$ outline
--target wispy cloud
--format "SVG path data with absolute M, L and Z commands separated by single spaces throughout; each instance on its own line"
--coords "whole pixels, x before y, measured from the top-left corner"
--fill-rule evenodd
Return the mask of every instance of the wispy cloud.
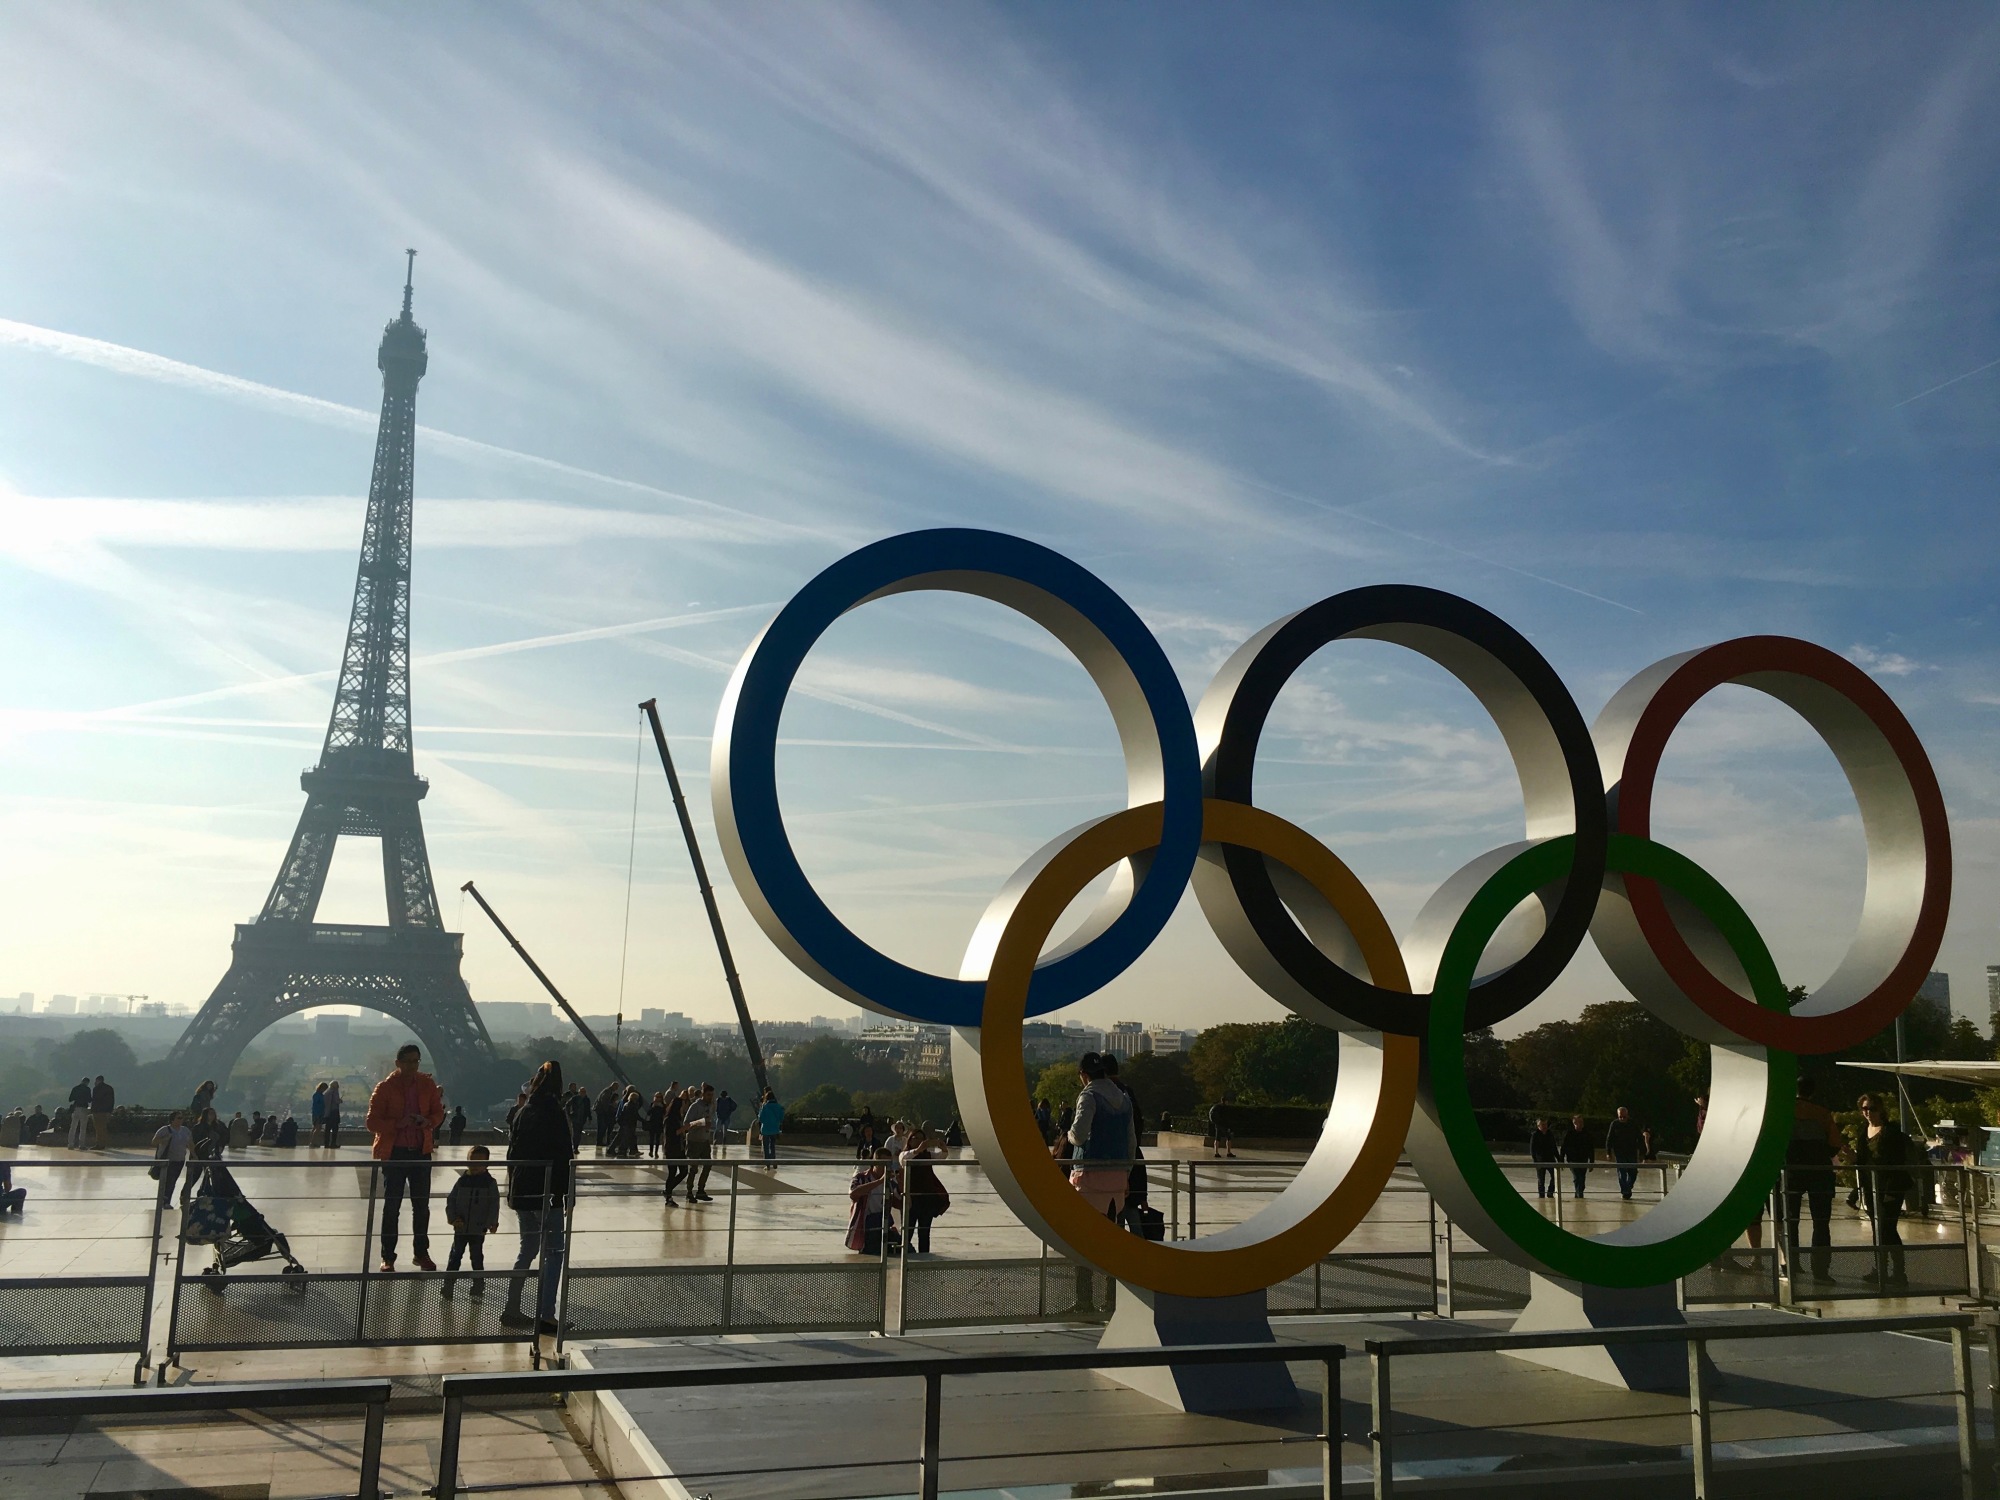
M 100 339 L 0 318 L 0 342 L 142 379 L 175 385 L 308 421 L 372 432 L 380 419 L 378 413 L 287 390 Z M 730 526 L 730 534 L 824 535 L 811 530 L 749 514 L 707 500 L 420 425 L 420 439 L 461 456 L 523 466 L 692 508 Z

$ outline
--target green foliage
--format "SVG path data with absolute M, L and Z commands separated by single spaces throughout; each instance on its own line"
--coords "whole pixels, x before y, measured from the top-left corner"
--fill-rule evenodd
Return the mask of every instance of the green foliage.
M 892 1093 L 901 1086 L 901 1072 L 893 1062 L 866 1058 L 854 1044 L 836 1036 L 815 1037 L 790 1049 L 785 1055 L 776 1080 L 781 1098 L 802 1096 L 822 1085 L 833 1085 L 853 1093 L 868 1092 Z
M 1072 1105 L 1081 1088 L 1077 1066 L 1073 1061 L 1058 1061 L 1045 1066 L 1032 1082 L 1030 1093 L 1031 1100 L 1048 1104 L 1052 1113 L 1057 1114 Z
M 1294 1104 L 1324 1106 L 1332 1093 L 1337 1071 L 1338 1033 L 1295 1016 L 1276 1023 L 1230 1024 L 1201 1033 L 1190 1053 L 1190 1069 L 1204 1103 L 1213 1103 L 1226 1096 L 1247 1105 Z
M 1934 1126 L 1941 1119 L 1952 1120 L 1956 1129 L 1964 1131 L 1974 1126 L 1984 1126 L 1992 1123 L 1993 1118 L 1989 1111 L 1989 1101 L 1982 1094 L 1990 1095 L 1993 1091 L 1975 1091 L 1970 1098 L 1959 1098 L 1934 1095 L 1916 1105 L 1916 1114 L 1928 1125 Z
M 138 1072 L 137 1059 L 125 1038 L 113 1029 L 98 1028 L 77 1032 L 58 1042 L 50 1052 L 47 1070 L 53 1080 L 63 1080 L 65 1093 L 80 1078 L 101 1075 L 116 1089 L 128 1088 Z
M 1496 1038 L 1490 1026 L 1469 1031 L 1464 1038 L 1464 1060 L 1469 1098 L 1475 1109 L 1516 1109 L 1525 1102 L 1510 1070 L 1506 1045 Z
M 1148 1127 L 1165 1111 L 1177 1120 L 1190 1118 L 1205 1109 L 1193 1072 L 1189 1053 L 1179 1052 L 1165 1054 L 1143 1053 L 1121 1063 L 1121 1078 L 1138 1099 L 1147 1116 Z
M 1636 1002 L 1622 1001 L 1588 1005 L 1576 1021 L 1546 1023 L 1504 1044 L 1512 1083 L 1530 1108 L 1559 1117 L 1577 1111 L 1595 1119 L 1609 1116 L 1624 1105 L 1641 1125 L 1650 1125 L 1666 1145 L 1684 1149 L 1693 1144 L 1694 1109 L 1685 1038 Z
M 954 1087 L 949 1074 L 940 1078 L 911 1080 L 891 1091 L 856 1091 L 853 1101 L 857 1108 L 865 1102 L 880 1120 L 887 1121 L 898 1119 L 942 1131 L 958 1113 Z
M 858 1111 L 850 1091 L 833 1084 L 821 1084 L 786 1104 L 787 1113 L 803 1118 L 840 1118 L 850 1116 Z

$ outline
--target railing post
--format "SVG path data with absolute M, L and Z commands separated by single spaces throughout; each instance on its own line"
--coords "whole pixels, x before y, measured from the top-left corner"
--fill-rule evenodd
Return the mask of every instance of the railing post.
M 904 1231 L 899 1241 L 899 1251 L 896 1278 L 897 1286 L 895 1332 L 899 1336 L 906 1332 L 910 1238 L 906 1216 Z
M 1169 1162 L 1170 1174 L 1170 1207 L 1169 1240 L 1179 1240 L 1180 1202 L 1180 1161 L 1172 1158 Z
M 436 1483 L 432 1493 L 436 1500 L 456 1500 L 459 1457 L 463 1411 L 463 1397 L 448 1393 L 444 1397 Z
M 360 1458 L 358 1493 L 359 1500 L 381 1500 L 380 1471 L 386 1419 L 386 1393 L 382 1399 L 368 1402 Z
M 889 1280 L 888 1240 L 891 1223 L 891 1199 L 889 1178 L 885 1172 L 882 1182 L 883 1205 L 878 1236 L 878 1263 L 879 1267 L 878 1298 L 879 1310 L 878 1331 L 886 1336 L 888 1330 L 889 1296 L 888 1288 Z
M 381 1170 L 379 1164 L 371 1164 L 368 1192 L 368 1201 L 362 1245 L 362 1278 L 358 1284 L 356 1324 L 356 1343 L 365 1343 L 365 1309 L 370 1278 L 371 1248 L 374 1239 L 376 1204 Z
M 1712 1427 L 1704 1340 L 1690 1338 L 1686 1344 L 1692 1439 L 1691 1446 L 1694 1471 L 1694 1500 L 1713 1500 L 1712 1465 Z
M 1977 1207 L 1973 1197 L 1977 1186 L 1976 1179 L 1969 1168 L 1961 1164 L 1953 1168 L 1959 1179 L 1959 1203 L 1961 1222 L 1961 1237 L 1966 1252 L 1968 1297 L 1976 1301 L 1983 1299 L 1983 1269 L 1980 1265 L 1977 1247 Z
M 1390 1359 L 1375 1342 L 1369 1341 L 1368 1348 L 1371 1366 L 1371 1429 L 1369 1436 L 1372 1453 L 1373 1500 L 1389 1500 L 1393 1492 L 1393 1457 L 1391 1437 L 1392 1408 L 1391 1403 Z
M 1797 1279 L 1795 1261 L 1798 1247 L 1787 1239 L 1790 1226 L 1785 1214 L 1785 1189 L 1789 1174 L 1781 1169 L 1779 1183 L 1772 1196 L 1772 1289 L 1774 1305 L 1788 1306 L 1793 1304 Z
M 1964 1326 L 1955 1326 L 1950 1331 L 1954 1379 L 1961 1495 L 1963 1500 L 1979 1500 L 1980 1490 L 1976 1433 L 1976 1411 L 1972 1379 L 1968 1331 Z
M 1191 1160 L 1188 1164 L 1188 1238 L 1192 1240 L 1198 1237 L 1198 1206 L 1197 1163 Z
M 1341 1452 L 1343 1435 L 1341 1431 L 1342 1409 L 1340 1395 L 1340 1378 L 1342 1367 L 1340 1359 L 1330 1358 L 1323 1361 L 1322 1425 L 1323 1457 L 1322 1500 L 1340 1500 L 1342 1471 Z
M 1440 1266 L 1438 1252 L 1439 1242 L 1437 1202 L 1434 1195 L 1427 1194 L 1428 1214 L 1428 1232 L 1427 1245 L 1430 1262 L 1432 1285 L 1432 1313 L 1437 1316 L 1442 1303 L 1442 1289 L 1444 1272 Z
M 941 1416 L 941 1375 L 935 1370 L 924 1374 L 924 1403 L 920 1452 L 919 1500 L 939 1500 L 939 1451 Z
M 1448 1214 L 1443 1217 L 1443 1237 L 1442 1316 L 1447 1319 L 1455 1319 L 1455 1286 L 1453 1265 L 1455 1245 L 1452 1219 Z
M 150 1360 L 150 1336 L 155 1300 L 155 1287 L 160 1268 L 161 1257 L 159 1248 L 164 1208 L 164 1196 L 155 1185 L 152 1195 L 155 1201 L 150 1240 L 148 1244 L 146 1282 L 143 1296 L 140 1323 L 140 1350 L 134 1373 L 134 1386 L 144 1386 Z
M 564 1221 L 560 1228 L 564 1242 L 564 1257 L 556 1310 L 556 1327 L 555 1357 L 566 1362 L 565 1347 L 567 1328 L 567 1304 L 571 1281 L 569 1270 L 577 1251 L 576 1210 L 580 1173 L 572 1170 L 564 1207 Z
M 1047 1316 L 1047 1282 L 1046 1278 L 1048 1254 L 1048 1244 L 1044 1239 L 1039 1245 L 1038 1270 L 1038 1301 L 1037 1316 L 1038 1320 L 1045 1320 Z
M 732 1161 L 730 1169 L 728 1215 L 724 1266 L 723 1270 L 721 1328 L 724 1333 L 730 1332 L 733 1312 L 733 1278 L 741 1166 Z
M 178 1345 L 177 1340 L 179 1313 L 181 1309 L 186 1249 L 185 1233 L 177 1233 L 177 1240 L 170 1294 L 171 1298 L 166 1356 L 159 1370 L 158 1384 L 165 1385 L 165 1371 L 168 1364 L 177 1364 Z M 190 1176 L 185 1162 L 178 1188 L 183 1227 L 190 1193 Z

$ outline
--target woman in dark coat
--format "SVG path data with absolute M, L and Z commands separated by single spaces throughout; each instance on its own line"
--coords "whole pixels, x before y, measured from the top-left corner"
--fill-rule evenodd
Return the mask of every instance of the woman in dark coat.
M 1865 1123 L 1855 1150 L 1855 1160 L 1869 1214 L 1875 1223 L 1876 1264 L 1862 1279 L 1885 1290 L 1908 1289 L 1904 1247 L 1898 1224 L 1909 1186 L 1910 1141 L 1900 1125 L 1889 1120 L 1886 1107 L 1880 1097 L 1869 1093 L 1858 1100 Z
M 529 1096 L 512 1123 L 506 1157 L 509 1163 L 508 1200 L 517 1217 L 521 1243 L 500 1321 L 504 1327 L 536 1327 L 538 1318 L 544 1332 L 554 1333 L 557 1291 L 565 1259 L 564 1225 L 570 1190 L 574 1140 L 564 1106 L 560 1064 L 552 1059 L 539 1067 L 529 1088 Z M 523 1312 L 522 1304 L 527 1271 L 539 1255 L 541 1262 L 536 1312 Z
M 622 1097 L 616 1111 L 612 1155 L 622 1157 L 634 1158 L 638 1156 L 638 1137 L 644 1112 L 644 1099 L 637 1088 L 628 1088 Z

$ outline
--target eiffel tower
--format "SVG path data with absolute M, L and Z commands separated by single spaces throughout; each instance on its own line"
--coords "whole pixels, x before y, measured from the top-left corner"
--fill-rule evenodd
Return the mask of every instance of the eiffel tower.
M 378 351 L 383 397 L 356 587 L 336 694 L 321 756 L 300 778 L 307 801 L 287 854 L 257 919 L 236 927 L 230 968 L 168 1055 L 165 1071 L 175 1080 L 223 1079 L 255 1035 L 285 1015 L 320 1005 L 354 1005 L 388 1013 L 413 1030 L 448 1089 L 494 1052 L 461 974 L 462 936 L 443 929 L 419 812 L 428 784 L 414 769 L 411 728 L 409 623 L 416 390 L 427 367 L 426 335 L 412 319 L 413 249 L 399 317 L 387 325 Z M 366 835 L 380 839 L 388 920 L 387 926 L 331 925 L 314 921 L 338 837 Z

